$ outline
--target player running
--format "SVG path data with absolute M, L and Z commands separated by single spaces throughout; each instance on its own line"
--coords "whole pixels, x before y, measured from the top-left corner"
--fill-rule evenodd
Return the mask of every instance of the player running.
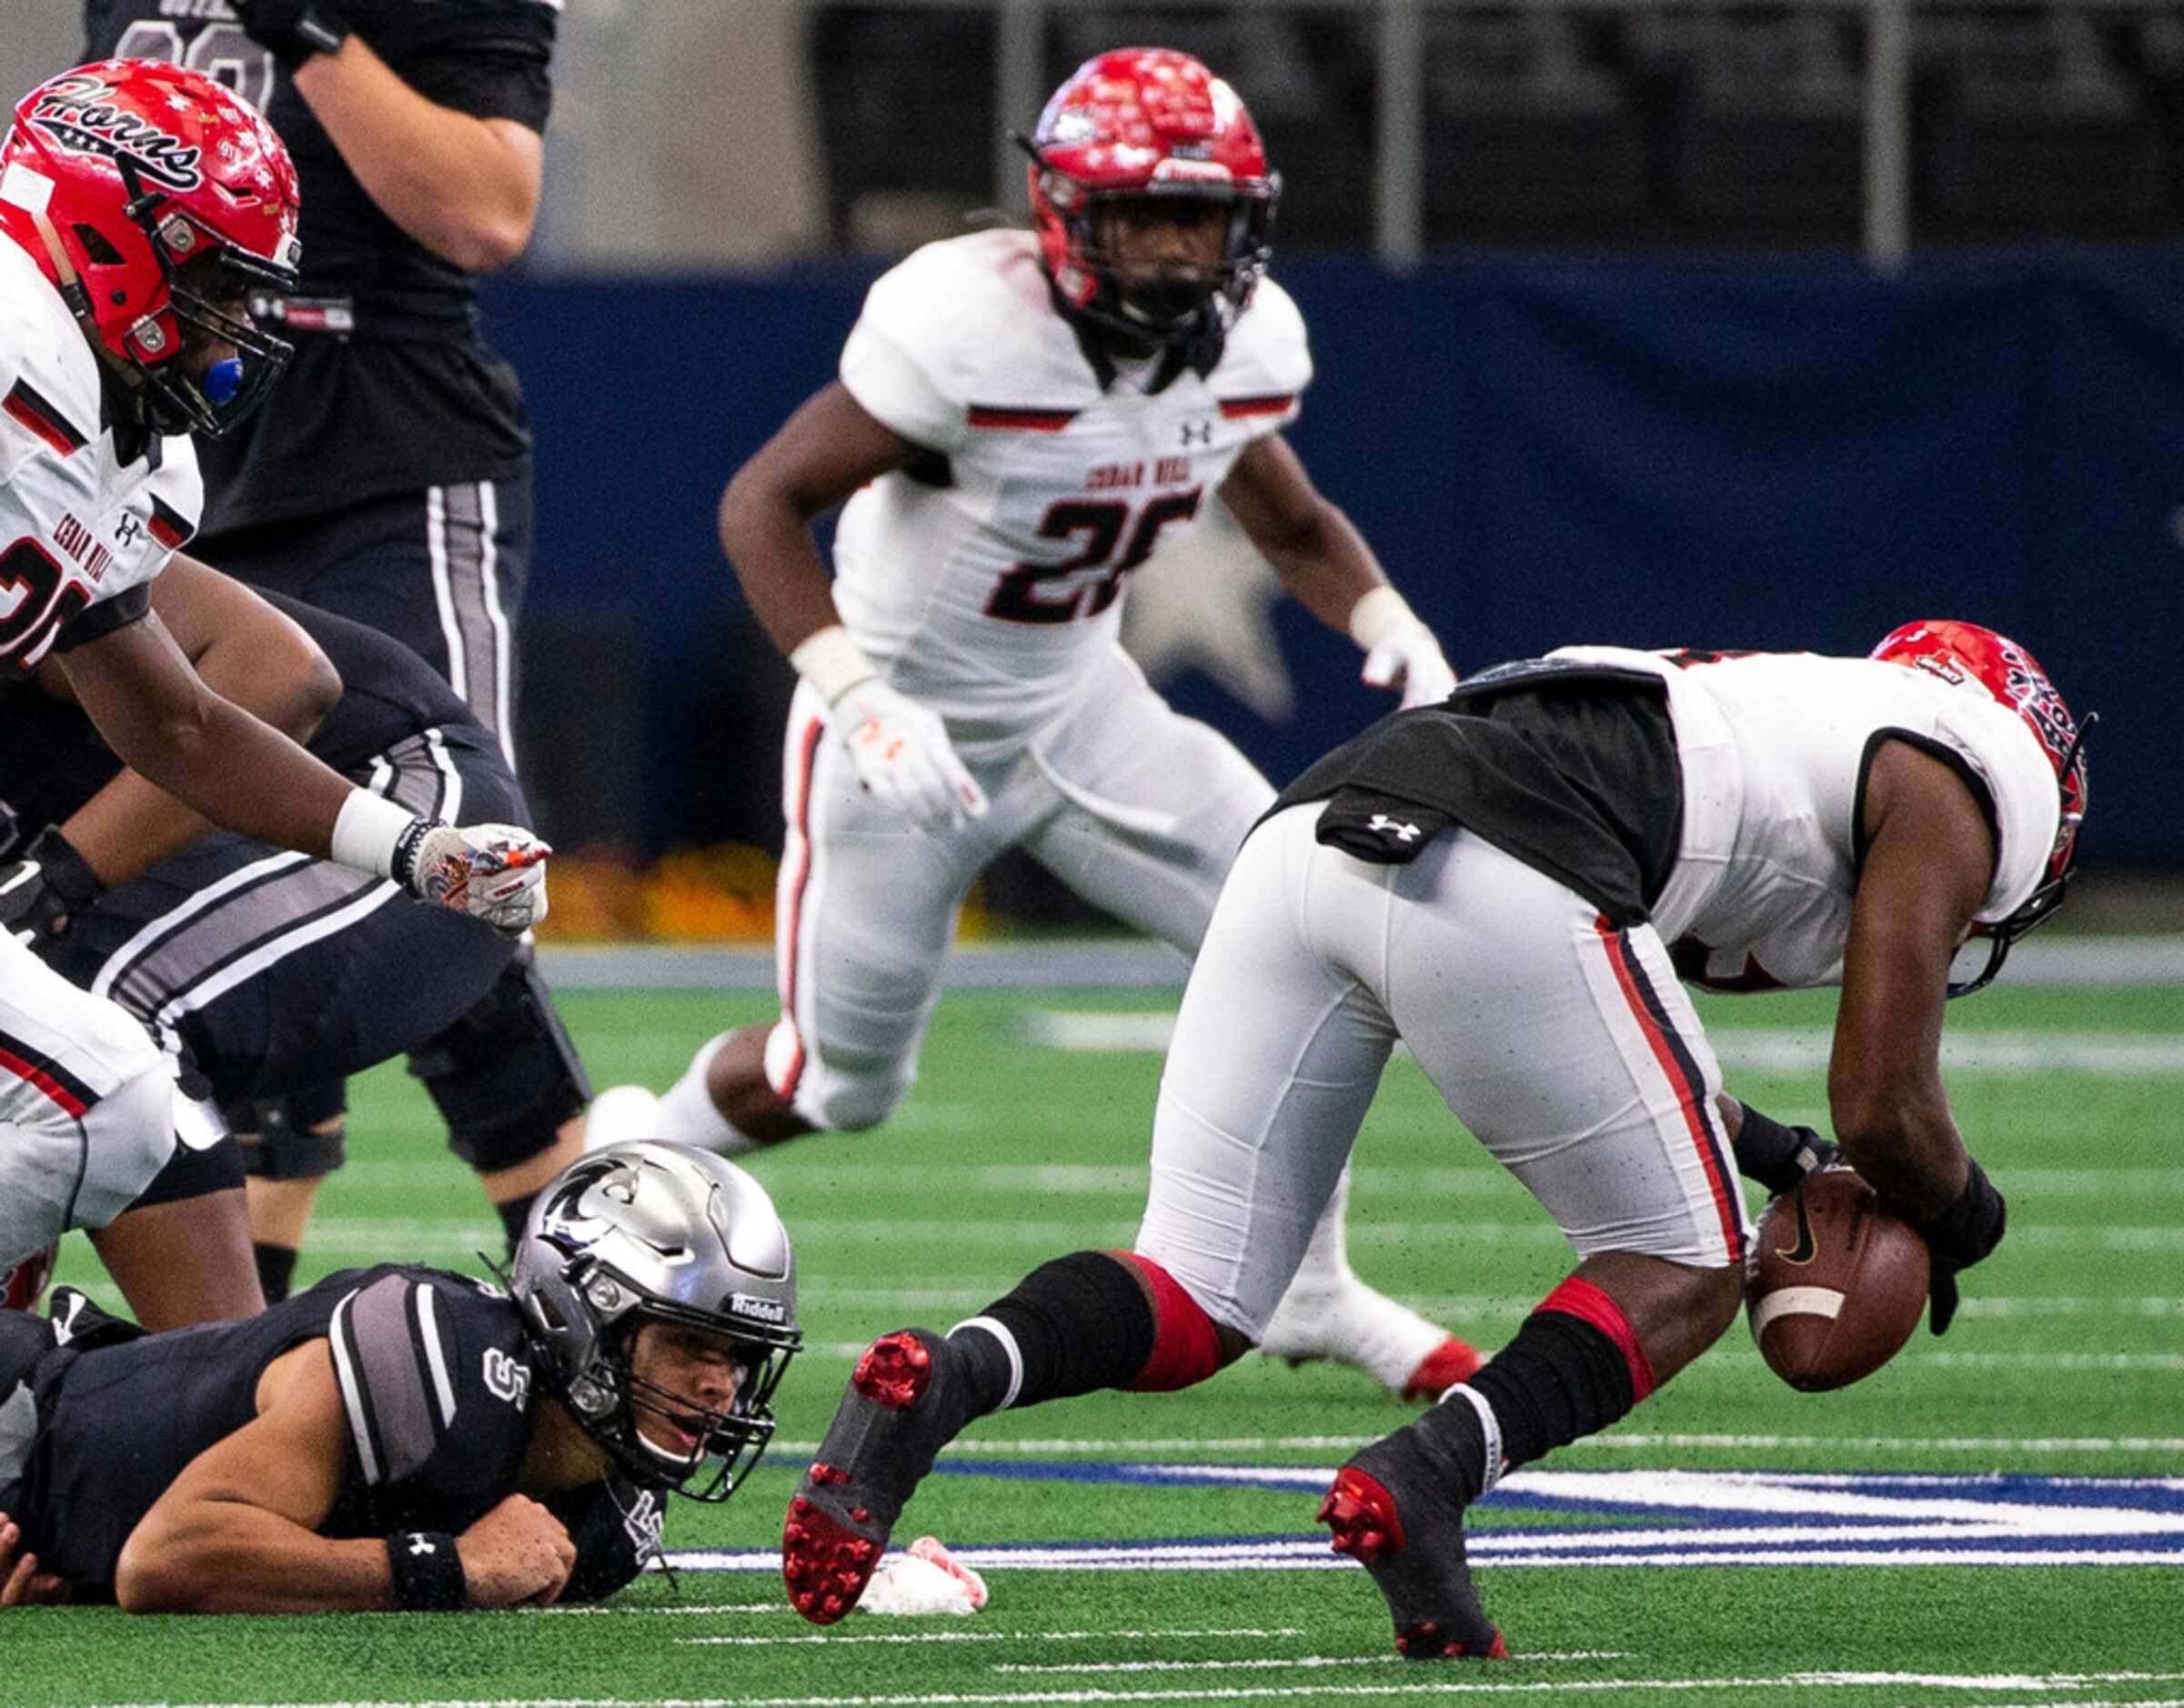
M 272 846 L 337 861 L 515 933 L 544 915 L 544 844 L 513 826 L 454 829 L 372 788 L 359 788 L 204 685 L 149 606 L 148 585 L 193 532 L 201 491 L 190 432 L 217 436 L 257 402 L 283 365 L 286 347 L 254 326 L 246 305 L 251 290 L 294 280 L 297 182 L 285 149 L 253 110 L 211 80 L 176 67 L 112 61 L 69 71 L 24 98 L 0 152 L 0 573 L 15 591 L 0 622 L 0 670 L 18 676 L 51 658 L 100 736 L 136 772 L 212 821 Z M 45 1248 L 67 1226 L 105 1229 L 173 1165 L 186 1166 L 210 1129 L 176 1108 L 170 1068 L 133 1019 L 54 975 L 11 938 L 0 952 L 0 1269 Z M 226 1249 L 227 1230 L 199 1230 L 193 1257 Z M 246 1244 L 237 1296 L 257 1297 Z
M 595 1600 L 614 1593 L 658 1552 L 666 1492 L 723 1502 L 760 1456 L 774 1428 L 770 1397 L 800 1346 L 790 1241 L 763 1190 L 731 1162 L 682 1147 L 639 1142 L 588 1154 L 540 1193 L 502 1288 L 433 1269 L 391 1264 L 345 1271 L 248 1321 L 148 1337 L 62 1289 L 51 1321 L 0 1311 L 0 1603 L 116 1600 L 126 1612 L 267 1613 L 454 1609 Z
M 0 685 L 0 705 L 14 738 L 0 749 L 1 856 L 0 923 L 75 985 L 122 1005 L 209 1093 L 249 1154 L 259 1146 L 255 1108 L 405 1052 L 448 1124 L 453 1149 L 479 1173 L 489 1197 L 508 1197 L 502 1183 L 536 1170 L 588 1097 L 574 1050 L 549 1007 L 490 1002 L 518 945 L 445 911 L 406 906 L 391 883 L 217 831 L 123 769 L 55 681 L 50 661 L 29 684 Z M 268 720 L 288 714 L 297 679 L 317 688 L 300 739 L 325 763 L 423 811 L 461 812 L 523 825 L 530 815 L 497 740 L 419 657 L 364 626 L 272 594 L 263 595 L 181 556 L 153 584 L 153 608 L 207 678 Z M 213 1302 L 167 1261 L 149 1261 L 124 1274 L 108 1249 L 101 1252 L 143 1321 L 171 1326 Z M 500 1205 L 511 1242 L 525 1220 Z
M 1265 274 L 1279 180 L 1236 92 L 1193 57 L 1163 49 L 1127 49 L 1088 61 L 1052 95 L 1027 146 L 1035 231 L 988 231 L 924 246 L 875 284 L 841 356 L 839 379 L 816 393 L 735 477 L 721 504 L 722 540 L 756 615 L 800 674 L 784 750 L 787 844 L 776 904 L 781 1020 L 712 1039 L 665 1099 L 618 1087 L 593 1105 L 595 1134 L 650 1130 L 732 1154 L 814 1130 L 859 1130 L 883 1121 L 911 1085 L 963 894 L 988 861 L 1020 847 L 1104 910 L 1194 955 L 1234 849 L 1273 791 L 1227 739 L 1168 708 L 1118 646 L 1122 595 L 1160 540 L 1223 502 L 1307 609 L 1365 649 L 1364 678 L 1424 705 L 1454 686 L 1444 655 L 1343 513 L 1315 490 L 1280 431 L 1294 419 L 1313 367 L 1296 306 Z M 1340 1187 L 1267 1351 L 1355 1363 L 1394 1392 L 1429 1395 L 1469 1370 L 1472 1349 L 1360 1281 L 1345 1261 Z M 810 524 L 843 501 L 830 585 Z
M 785 1524 L 785 1571 L 795 1607 L 822 1623 L 848 1611 L 933 1455 L 977 1415 L 1107 1388 L 1182 1388 L 1213 1374 L 1264 1332 L 1399 1038 L 1465 1125 L 1550 1212 L 1581 1261 L 1501 1351 L 1423 1416 L 1351 1458 L 1320 1509 L 1338 1548 L 1365 1563 L 1393 1612 L 1398 1650 L 1414 1658 L 1504 1653 L 1466 1570 L 1463 1511 L 1510 1470 L 1613 1424 L 1716 1340 L 1738 1310 L 1749 1227 L 1730 1157 L 1779 1191 L 1815 1160 L 1807 1137 L 1732 1100 L 1680 975 L 1717 990 L 1842 986 L 1829 1078 L 1831 1116 L 1844 1154 L 1931 1248 L 1933 1331 L 1956 1312 L 1958 1273 L 1988 1257 L 2004 1235 L 2004 1199 L 1964 1148 L 1938 1073 L 1944 1002 L 1990 980 L 2012 942 L 2060 905 L 2088 798 L 2080 732 L 2041 668 L 2015 642 L 1966 622 L 1921 622 L 1895 630 L 1868 658 L 1575 648 L 1476 675 L 1444 705 L 1390 717 L 1308 769 L 1250 837 L 1232 872 L 1183 1000 L 1155 1115 L 1151 1197 L 1134 1251 L 1062 1257 L 945 1338 L 920 1329 L 884 1335 L 867 1351 Z M 1971 938 L 1987 963 L 1958 983 L 1951 962 Z

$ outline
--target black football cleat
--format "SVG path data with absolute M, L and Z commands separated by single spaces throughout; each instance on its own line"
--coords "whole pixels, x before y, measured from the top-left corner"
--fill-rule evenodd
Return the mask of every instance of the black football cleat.
M 1391 1608 L 1398 1653 L 1411 1661 L 1460 1657 L 1506 1658 L 1505 1640 L 1485 1613 L 1470 1578 L 1463 1526 L 1464 1507 L 1448 1499 L 1425 1461 L 1400 1431 L 1360 1452 L 1340 1470 L 1316 1516 L 1332 1528 L 1334 1551 L 1353 1556 L 1365 1566 Z
M 967 1387 L 955 1350 L 941 1336 L 915 1328 L 881 1336 L 864 1350 L 815 1460 L 789 1506 L 783 1530 L 783 1572 L 791 1606 L 816 1625 L 830 1625 L 854 1609 L 885 1550 L 892 1526 L 939 1452 L 970 1420 Z

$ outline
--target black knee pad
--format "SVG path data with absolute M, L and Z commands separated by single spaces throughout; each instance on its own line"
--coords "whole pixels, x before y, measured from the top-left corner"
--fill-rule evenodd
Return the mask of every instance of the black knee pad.
M 242 1151 L 233 1135 L 225 1135 L 204 1150 L 179 1143 L 161 1170 L 127 1208 L 135 1210 L 243 1188 L 245 1181 L 245 1164 Z
M 450 1149 L 478 1172 L 494 1172 L 527 1162 L 552 1147 L 561 1125 L 582 1110 L 592 1097 L 588 1077 L 528 949 L 514 958 L 484 1000 L 461 1020 L 410 1055 L 410 1072 L 422 1080 L 448 1126 Z
M 241 1153 L 245 1169 L 251 1177 L 271 1181 L 317 1180 L 338 1170 L 346 1163 L 346 1126 L 338 1124 L 328 1133 L 314 1130 L 346 1115 L 346 1081 L 337 1080 L 273 1099 L 231 1105 L 223 1111 L 231 1128 L 242 1134 Z

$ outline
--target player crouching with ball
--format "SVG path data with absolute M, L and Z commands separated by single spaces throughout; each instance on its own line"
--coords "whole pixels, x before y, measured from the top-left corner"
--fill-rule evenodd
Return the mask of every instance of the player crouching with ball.
M 799 1345 L 790 1241 L 764 1190 L 730 1162 L 679 1145 L 641 1140 L 591 1152 L 539 1193 L 501 1287 L 418 1265 L 386 1264 L 338 1273 L 257 1319 L 148 1336 L 61 1289 L 49 1321 L 0 1312 L 0 1604 L 113 1599 L 129 1612 L 258 1613 L 460 1609 L 603 1599 L 629 1582 L 659 1549 L 665 1492 L 723 1502 L 757 1461 L 776 1427 L 769 1401 Z

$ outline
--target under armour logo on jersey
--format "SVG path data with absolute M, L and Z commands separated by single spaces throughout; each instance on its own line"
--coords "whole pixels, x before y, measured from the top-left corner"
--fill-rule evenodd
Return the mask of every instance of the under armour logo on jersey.
M 1194 445 L 1210 447 L 1213 436 L 1213 422 L 1209 419 L 1199 421 L 1185 421 L 1181 424 L 1181 443 L 1186 448 Z
M 408 1551 L 412 1556 L 437 1554 L 437 1545 L 422 1532 L 409 1535 Z
M 124 512 L 114 524 L 114 535 L 117 544 L 126 549 L 133 547 L 142 528 L 142 524 L 135 515 Z
M 1384 813 L 1374 813 L 1369 820 L 1366 829 L 1406 845 L 1416 839 L 1421 834 L 1421 828 L 1415 823 L 1396 821 Z

